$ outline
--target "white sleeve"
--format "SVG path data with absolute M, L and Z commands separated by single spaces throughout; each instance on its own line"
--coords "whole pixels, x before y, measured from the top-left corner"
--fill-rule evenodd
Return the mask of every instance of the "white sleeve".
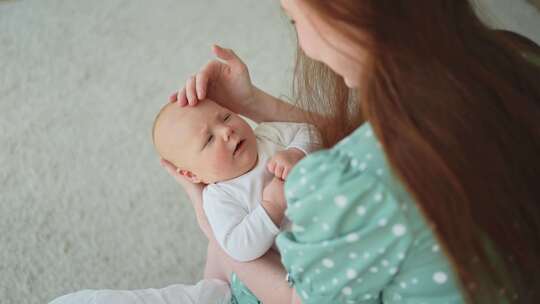
M 228 255 L 237 261 L 244 262 L 250 261 L 258 258 L 268 251 L 273 244 L 276 236 L 279 232 L 279 228 L 274 224 L 262 206 L 260 205 L 250 212 L 244 207 L 222 191 L 218 191 L 211 186 L 207 186 L 203 192 L 203 208 L 207 216 L 209 223 L 218 242 Z
M 288 148 L 296 148 L 302 151 L 307 155 L 321 148 L 322 148 L 322 142 L 320 134 L 316 127 L 310 124 L 304 123 L 274 122 L 267 122 L 259 124 L 255 131 L 259 136 L 263 136 L 271 140 L 277 141 Z

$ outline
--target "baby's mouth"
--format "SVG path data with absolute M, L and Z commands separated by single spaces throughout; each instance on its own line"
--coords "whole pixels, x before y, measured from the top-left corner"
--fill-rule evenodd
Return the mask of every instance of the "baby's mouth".
M 233 155 L 237 155 L 236 154 L 244 145 L 244 141 L 246 141 L 242 139 L 242 140 L 239 141 L 236 146 L 234 150 Z

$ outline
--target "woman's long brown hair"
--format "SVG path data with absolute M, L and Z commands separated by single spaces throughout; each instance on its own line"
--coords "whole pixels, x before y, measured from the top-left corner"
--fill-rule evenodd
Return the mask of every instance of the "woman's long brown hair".
M 468 0 L 308 0 L 303 2 L 309 10 L 369 53 L 369 63 L 363 67 L 361 89 L 357 91 L 347 89 L 342 79 L 322 64 L 309 60 L 300 50 L 297 59 L 294 85 L 295 101 L 308 110 L 325 113 L 331 119 L 332 127 L 321 126 L 328 147 L 344 137 L 366 120 L 371 123 L 395 175 L 400 178 L 429 222 L 458 276 L 463 293 L 469 303 L 498 303 L 506 302 L 533 303 L 540 293 L 540 70 L 525 59 L 523 53 L 538 54 L 538 47 L 514 34 L 491 30 L 480 21 Z

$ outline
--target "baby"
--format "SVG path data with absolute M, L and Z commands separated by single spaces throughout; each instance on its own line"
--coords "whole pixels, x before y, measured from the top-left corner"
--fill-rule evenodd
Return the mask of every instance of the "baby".
M 273 245 L 275 237 L 284 223 L 278 220 L 283 218 L 283 208 L 273 208 L 270 201 L 263 201 L 263 189 L 275 178 L 285 179 L 293 166 L 303 157 L 321 146 L 318 133 L 313 126 L 299 123 L 272 122 L 259 124 L 254 130 L 238 115 L 206 98 L 194 107 L 182 107 L 174 103 L 166 104 L 156 117 L 152 133 L 154 144 L 161 157 L 174 164 L 180 173 L 194 183 L 203 183 L 207 185 L 203 191 L 203 207 L 214 235 L 222 248 L 235 260 L 248 261 L 260 257 Z M 244 293 L 252 293 L 240 282 L 234 273 L 226 279 L 220 271 L 210 271 L 208 277 L 205 270 L 205 279 L 194 285 L 173 284 L 162 289 L 120 290 L 83 290 L 54 299 L 50 304 L 89 303 L 231 303 L 232 285 L 242 289 Z
M 272 247 L 275 237 L 286 222 L 280 220 L 284 215 L 275 214 L 276 208 L 271 207 L 272 202 L 262 201 L 263 188 L 275 178 L 285 179 L 293 166 L 307 154 L 321 147 L 320 138 L 315 128 L 309 124 L 277 122 L 261 123 L 253 130 L 243 118 L 207 98 L 194 107 L 181 107 L 171 102 L 164 106 L 155 119 L 153 131 L 154 144 L 160 156 L 175 165 L 180 173 L 194 183 L 202 183 L 207 184 L 203 191 L 203 207 L 216 239 L 225 252 L 237 261 L 248 261 L 256 259 Z

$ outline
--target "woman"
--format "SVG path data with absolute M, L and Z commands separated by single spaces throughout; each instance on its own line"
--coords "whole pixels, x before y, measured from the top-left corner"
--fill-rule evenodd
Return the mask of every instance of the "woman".
M 281 255 L 270 252 L 256 261 L 237 264 L 217 246 L 201 208 L 201 188 L 185 180 L 170 163 L 162 160 L 162 164 L 186 190 L 197 213 L 199 224 L 210 240 L 205 278 L 228 278 L 233 271 L 238 277 L 231 284 L 234 303 L 363 303 L 533 303 L 540 286 L 540 189 L 537 185 L 540 172 L 540 69 L 531 62 L 538 62 L 539 50 L 535 44 L 515 34 L 490 30 L 478 20 L 468 0 L 368 0 L 282 0 L 282 6 L 296 27 L 300 48 L 295 74 L 296 107 L 265 93 L 252 85 L 247 68 L 232 51 L 214 47 L 214 53 L 226 62 L 213 61 L 188 80 L 184 88 L 170 99 L 182 106 L 192 106 L 205 97 L 225 102 L 227 107 L 256 121 L 306 121 L 318 125 L 329 149 L 308 156 L 293 169 L 284 186 L 274 182 L 265 190 L 277 200 L 287 199 L 287 214 L 296 228 L 279 235 L 277 240 Z M 145 291 L 146 301 L 190 301 L 198 294 L 224 299 L 223 286 L 204 281 L 194 287 Z M 119 303 L 118 293 L 106 294 L 98 301 L 96 294 L 80 292 L 62 304 L 87 301 Z M 126 304 L 135 301 L 132 292 L 123 297 Z M 173 297 L 172 289 L 180 293 Z
M 307 157 L 294 168 L 285 184 L 289 217 L 300 228 L 277 237 L 285 271 L 279 265 L 279 257 L 269 254 L 254 263 L 234 263 L 211 241 L 208 255 L 228 272 L 233 271 L 263 303 L 353 303 L 506 303 L 510 302 L 531 303 L 538 295 L 540 264 L 540 190 L 537 185 L 540 172 L 540 68 L 531 63 L 538 60 L 538 46 L 513 33 L 491 30 L 481 23 L 468 0 L 420 0 L 412 2 L 403 0 L 338 0 L 330 1 L 282 0 L 282 6 L 295 25 L 301 50 L 295 73 L 295 87 L 300 107 L 294 107 L 266 94 L 252 85 L 246 67 L 232 51 L 216 47 L 214 51 L 225 63 L 214 61 L 188 80 L 184 88 L 171 99 L 182 105 L 193 105 L 207 96 L 256 121 L 279 120 L 310 122 L 319 125 L 330 149 Z M 163 164 L 187 190 L 198 209 L 201 191 L 186 184 L 168 163 Z M 293 289 L 288 289 L 281 280 L 286 271 Z M 233 294 L 250 294 L 233 283 Z M 205 226 L 203 214 L 199 212 L 201 227 Z M 242 303 L 258 299 L 236 299 Z M 278 193 L 281 189 L 266 189 Z

